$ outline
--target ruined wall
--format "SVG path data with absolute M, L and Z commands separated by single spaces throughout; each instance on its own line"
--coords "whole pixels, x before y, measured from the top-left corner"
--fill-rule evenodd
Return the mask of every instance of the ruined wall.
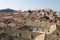
M 54 32 L 56 29 L 56 25 L 52 25 L 51 27 L 50 25 L 50 33 Z

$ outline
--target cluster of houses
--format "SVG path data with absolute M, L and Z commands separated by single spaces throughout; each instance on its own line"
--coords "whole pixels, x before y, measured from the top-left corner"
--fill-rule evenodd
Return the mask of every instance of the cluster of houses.
M 11 9 L 9 9 L 10 11 L 5 12 L 7 11 L 2 12 L 4 11 L 0 11 L 0 40 L 59 40 L 60 36 L 60 18 L 58 17 L 58 13 L 50 9 L 46 9 L 34 10 L 22 11 L 18 10 L 20 11 L 11 11 Z M 6 10 L 7 10 L 7 9 L 6 8 Z

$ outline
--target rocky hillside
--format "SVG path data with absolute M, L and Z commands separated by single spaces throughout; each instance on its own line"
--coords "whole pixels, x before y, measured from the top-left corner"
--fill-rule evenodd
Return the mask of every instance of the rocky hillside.
M 33 30 L 35 31 L 37 29 L 38 31 L 39 29 L 37 29 L 38 28 L 42 29 L 42 31 L 46 30 L 47 32 L 49 32 L 49 29 L 52 24 L 59 24 L 60 25 L 60 18 L 58 16 L 57 12 L 54 11 L 50 9 L 28 10 L 28 11 L 21 11 L 21 10 L 16 11 L 16 10 L 12 10 L 12 9 L 4 9 L 4 10 L 0 10 L 0 38 L 1 40 L 5 40 L 6 39 L 6 40 L 13 40 L 13 39 L 17 38 L 16 40 L 18 39 L 18 40 L 21 39 L 21 40 L 29 40 L 32 39 L 33 40 L 35 37 L 39 35 L 39 33 L 33 32 Z M 49 38 L 50 35 L 47 35 L 47 38 Z M 54 38 L 53 36 L 50 36 Z M 21 37 L 21 36 L 23 36 Z M 23 38 L 23 37 L 25 37 Z M 30 38 L 28 39 L 28 38 Z M 34 28 L 33 28 L 34 27 Z M 36 29 L 35 28 L 36 28 Z M 39 32 L 40 32 L 40 31 Z M 22 35 L 21 34 L 22 34 Z M 26 34 L 26 35 L 25 34 Z M 24 35 L 25 35 L 25 36 Z M 46 40 L 47 40 L 47 39 Z

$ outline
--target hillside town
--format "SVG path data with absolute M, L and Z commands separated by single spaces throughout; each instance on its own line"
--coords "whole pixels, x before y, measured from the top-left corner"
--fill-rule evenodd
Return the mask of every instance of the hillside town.
M 57 12 L 50 9 L 44 9 L 32 10 L 24 11 L 18 10 L 18 11 L 10 9 L 3 9 L 5 10 L 0 10 L 0 40 L 60 40 L 60 17 L 58 16 L 59 14 Z

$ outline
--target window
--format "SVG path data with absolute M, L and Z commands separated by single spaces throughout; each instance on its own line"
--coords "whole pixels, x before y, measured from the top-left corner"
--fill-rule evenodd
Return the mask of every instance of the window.
M 56 33 L 57 36 L 60 34 Z
M 1 30 L 4 28 L 0 27 L 0 31 Z
M 42 29 L 42 33 L 44 30 L 45 29 Z
M 56 23 L 57 21 L 58 20 L 53 21 Z
M 50 22 L 53 22 L 53 20 L 50 20 Z
M 18 35 L 21 36 L 21 33 Z
M 37 30 L 38 32 L 38 27 Z
M 33 38 L 33 35 L 31 35 L 31 38 Z
M 48 31 L 49 33 L 49 30 Z
M 11 36 L 9 36 L 9 40 L 13 40 L 13 37 Z
M 59 33 L 57 32 L 54 33 L 55 36 L 59 36 Z

